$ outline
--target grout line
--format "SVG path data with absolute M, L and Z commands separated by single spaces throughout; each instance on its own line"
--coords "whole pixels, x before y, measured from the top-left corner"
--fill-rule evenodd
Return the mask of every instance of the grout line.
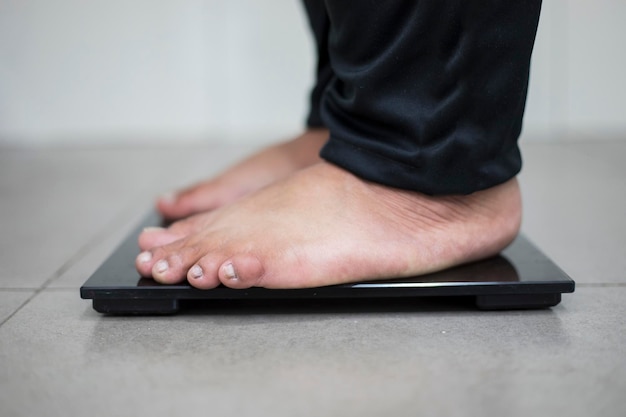
M 124 209 L 109 222 L 86 243 L 72 256 L 57 269 L 39 288 L 31 289 L 34 293 L 29 297 L 17 308 L 13 312 L 0 322 L 1 327 L 38 295 L 47 288 L 53 282 L 64 274 L 68 270 L 86 255 L 99 243 L 106 239 L 115 228 L 115 226 L 123 223 L 130 214 L 138 205 L 133 204 Z
M 39 290 L 35 290 L 31 296 L 29 297 L 19 306 L 10 314 L 3 320 L 0 323 L 0 327 L 1 327 L 7 322 L 15 315 L 36 296 L 39 292 Z
M 95 247 L 109 236 L 114 231 L 116 226 L 123 223 L 129 209 L 123 210 L 117 215 L 97 233 L 72 256 L 39 287 L 39 291 L 46 289 L 50 284 L 60 277 L 85 256 Z
M 49 285 L 64 274 L 68 270 L 86 256 L 95 247 L 104 241 L 110 236 L 117 231 L 117 227 L 124 225 L 127 221 L 131 220 L 139 205 L 137 202 L 130 202 L 125 209 L 123 209 L 99 232 L 91 239 L 73 256 L 65 263 L 50 277 L 41 285 L 40 290 L 48 289 Z

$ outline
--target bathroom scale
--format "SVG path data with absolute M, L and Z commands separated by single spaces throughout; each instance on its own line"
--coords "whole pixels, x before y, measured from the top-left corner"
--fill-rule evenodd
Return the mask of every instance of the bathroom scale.
M 208 290 L 197 289 L 185 283 L 170 285 L 160 284 L 151 279 L 140 277 L 135 268 L 135 259 L 138 253 L 137 237 L 145 227 L 162 225 L 161 220 L 156 212 L 151 212 L 90 277 L 80 289 L 81 299 L 92 299 L 93 307 L 97 312 L 108 314 L 173 314 L 189 305 L 209 307 L 218 304 L 222 306 L 232 303 L 239 305 L 249 302 L 271 306 L 286 300 L 293 302 L 348 302 L 356 299 L 382 303 L 408 302 L 432 301 L 435 296 L 439 300 L 469 300 L 480 310 L 549 308 L 561 302 L 561 294 L 574 292 L 575 283 L 522 234 L 498 256 L 435 273 L 414 277 L 362 282 L 303 289 L 267 289 L 261 288 L 233 289 L 223 286 Z

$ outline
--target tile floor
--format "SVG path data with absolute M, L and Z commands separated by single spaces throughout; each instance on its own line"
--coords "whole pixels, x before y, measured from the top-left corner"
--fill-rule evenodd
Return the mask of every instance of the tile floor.
M 218 171 L 251 149 L 244 146 L 215 148 L 165 148 L 18 150 L 0 148 L 0 416 L 223 415 L 250 416 L 416 416 L 504 416 L 626 416 L 626 168 L 626 141 L 566 143 L 524 143 L 525 168 L 521 178 L 525 201 L 524 232 L 578 282 L 577 290 L 554 309 L 534 311 L 480 312 L 460 306 L 439 304 L 385 309 L 337 309 L 277 311 L 192 311 L 169 317 L 103 317 L 92 310 L 89 301 L 79 299 L 78 288 L 150 206 L 155 194 Z

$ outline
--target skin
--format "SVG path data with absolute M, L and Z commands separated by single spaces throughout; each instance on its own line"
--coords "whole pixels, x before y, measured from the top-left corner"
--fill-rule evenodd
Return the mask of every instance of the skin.
M 510 243 L 518 233 L 521 220 L 521 198 L 517 180 L 513 179 L 495 187 L 469 195 L 432 197 L 419 193 L 396 189 L 365 181 L 340 168 L 325 162 L 318 162 L 238 200 L 232 204 L 179 221 L 166 229 L 155 228 L 144 231 L 139 238 L 139 245 L 143 252 L 137 257 L 136 266 L 141 274 L 163 283 L 175 283 L 187 280 L 196 288 L 209 289 L 222 284 L 232 288 L 264 287 L 269 288 L 302 288 L 374 279 L 419 275 L 495 255 Z
M 263 150 L 242 161 L 217 177 L 204 181 L 182 190 L 159 198 L 156 203 L 157 209 L 164 218 L 171 220 L 181 219 L 190 215 L 218 208 L 231 203 L 242 197 L 284 178 L 301 169 L 322 161 L 319 157 L 319 151 L 327 140 L 330 132 L 326 129 L 309 129 L 293 139 L 273 146 Z

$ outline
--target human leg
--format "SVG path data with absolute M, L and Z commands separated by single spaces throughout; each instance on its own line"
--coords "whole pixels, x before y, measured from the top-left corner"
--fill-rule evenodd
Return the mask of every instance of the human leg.
M 430 196 L 410 191 L 395 189 L 364 181 L 333 165 L 322 162 L 299 172 L 256 193 L 215 211 L 198 215 L 177 223 L 166 230 L 144 232 L 140 237 L 140 246 L 144 251 L 137 259 L 138 272 L 164 283 L 175 283 L 187 279 L 193 286 L 206 289 L 222 284 L 235 288 L 258 286 L 269 288 L 288 288 L 311 287 L 373 279 L 418 275 L 494 255 L 512 240 L 519 227 L 520 211 L 519 190 L 515 180 L 467 196 Z
M 330 58 L 337 77 L 326 91 L 322 115 L 331 130 L 331 140 L 322 155 L 333 163 L 322 162 L 249 196 L 233 205 L 177 223 L 166 230 L 147 231 L 140 236 L 140 245 L 144 252 L 136 259 L 138 272 L 169 284 L 186 278 L 197 288 L 212 288 L 220 283 L 235 288 L 262 286 L 272 288 L 295 288 L 426 273 L 493 255 L 506 246 L 518 233 L 521 217 L 521 200 L 515 176 L 516 164 L 511 162 L 510 135 L 500 140 L 498 133 L 513 133 L 514 145 L 522 118 L 515 104 L 523 106 L 525 83 L 514 77 L 480 77 L 480 71 L 502 71 L 502 67 L 469 63 L 470 76 L 484 84 L 467 86 L 467 77 L 456 66 L 458 60 L 480 60 L 483 53 L 500 53 L 503 44 L 529 57 L 534 35 L 507 33 L 513 38 L 502 41 L 503 32 L 487 26 L 510 25 L 510 21 L 491 20 L 476 10 L 446 11 L 452 24 L 447 35 L 428 39 L 451 44 L 452 53 L 432 56 L 428 48 L 439 48 L 438 44 L 416 48 L 427 55 L 413 54 L 405 42 L 407 33 L 393 25 L 400 19 L 401 26 L 414 23 L 402 19 L 417 4 L 407 1 L 398 9 L 370 10 L 372 22 L 341 23 L 351 9 L 330 9 L 330 20 L 341 26 L 330 37 Z M 342 40 L 349 39 L 352 31 L 384 40 L 377 49 L 370 44 L 354 56 L 341 50 Z M 418 43 L 424 30 L 444 30 L 432 22 L 439 10 L 436 1 L 428 3 L 433 9 L 419 12 L 427 28 L 409 31 Z M 451 36 L 476 21 L 494 40 L 490 43 L 480 37 Z M 429 71 L 420 70 L 407 79 L 393 64 L 394 60 L 401 70 L 414 69 L 412 59 L 422 60 Z M 512 74 L 527 73 L 528 59 L 513 64 Z M 536 17 L 506 11 L 503 16 L 534 20 L 536 26 Z M 459 42 L 474 53 L 469 58 L 455 45 Z M 480 111 L 483 107 L 503 109 L 501 114 Z M 441 80 L 435 75 L 446 69 L 451 72 Z M 431 82 L 420 85 L 422 72 Z M 433 166 L 428 160 L 431 156 L 440 162 Z M 351 166 L 356 160 L 362 167 Z M 485 87 L 487 97 L 480 96 Z M 517 36 L 527 37 L 520 43 Z

